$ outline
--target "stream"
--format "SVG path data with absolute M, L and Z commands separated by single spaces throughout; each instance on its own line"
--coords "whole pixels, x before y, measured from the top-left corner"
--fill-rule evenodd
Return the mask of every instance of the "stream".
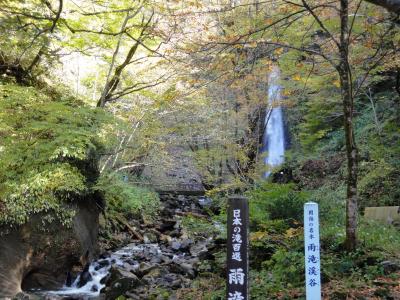
M 189 237 L 182 225 L 182 217 L 194 215 L 198 218 L 208 219 L 207 215 L 203 214 L 203 208 L 211 204 L 211 200 L 207 197 L 198 196 L 169 195 L 162 200 L 163 207 L 160 214 L 160 219 L 151 226 L 138 223 L 131 223 L 137 227 L 144 240 L 132 242 L 115 251 L 109 251 L 104 253 L 96 260 L 87 265 L 76 278 L 69 278 L 62 289 L 54 291 L 44 291 L 36 290 L 31 292 L 45 299 L 80 299 L 84 300 L 105 299 L 113 299 L 123 294 L 132 299 L 148 299 L 153 293 L 157 293 L 161 289 L 171 294 L 176 290 L 190 286 L 192 280 L 196 275 L 200 260 L 210 254 L 210 250 L 214 247 L 214 238 L 207 233 L 194 239 Z M 223 230 L 220 224 L 213 224 L 216 232 Z
M 120 295 L 125 295 L 132 299 L 148 299 L 153 292 L 157 293 L 161 289 L 172 291 L 190 286 L 192 280 L 196 275 L 200 260 L 209 255 L 214 246 L 214 237 L 207 236 L 207 232 L 201 239 L 193 240 L 183 231 L 181 222 L 182 216 L 194 214 L 198 217 L 207 218 L 203 213 L 203 208 L 211 205 L 211 200 L 205 196 L 165 195 L 161 199 L 163 204 L 159 220 L 150 228 L 137 223 L 132 224 L 143 236 L 143 240 L 129 243 L 116 251 L 104 253 L 96 260 L 85 266 L 84 270 L 75 278 L 68 278 L 63 288 L 55 291 L 31 291 L 45 299 L 80 299 L 84 300 L 105 299 L 114 299 Z M 281 104 L 281 88 L 279 84 L 280 75 L 279 68 L 275 66 L 269 75 L 268 82 L 268 112 L 265 118 L 265 129 L 263 137 L 263 150 L 266 154 L 264 161 L 268 169 L 264 174 L 264 178 L 270 176 L 273 168 L 284 163 L 285 141 L 283 114 Z M 215 229 L 221 233 L 224 229 L 219 224 L 214 224 Z

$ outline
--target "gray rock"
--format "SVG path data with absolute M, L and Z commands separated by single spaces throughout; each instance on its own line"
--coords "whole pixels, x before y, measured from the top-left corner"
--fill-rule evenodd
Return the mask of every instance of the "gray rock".
M 387 274 L 393 273 L 400 270 L 400 264 L 398 262 L 390 261 L 384 261 L 380 263 L 383 268 L 384 273 Z
M 212 199 L 208 197 L 204 196 L 202 196 L 198 198 L 198 202 L 200 206 L 205 207 L 210 207 L 212 204 Z
M 105 259 L 97 261 L 97 266 L 95 268 L 96 271 L 109 265 L 110 264 L 109 260 Z
M 85 267 L 79 276 L 78 282 L 77 284 L 78 288 L 80 288 L 87 284 L 88 282 L 92 280 L 92 276 L 89 271 L 89 267 L 90 265 L 88 262 Z
M 101 293 L 106 293 L 106 298 L 111 300 L 116 298 L 122 295 L 126 292 L 140 285 L 141 283 L 137 276 L 134 274 L 125 270 L 120 267 L 116 266 L 112 266 L 110 270 L 110 275 L 105 283 L 107 288 L 101 290 Z
M 143 236 L 143 240 L 145 244 L 157 243 L 158 242 L 158 238 L 157 238 L 156 234 L 155 234 L 152 232 L 146 232 Z
M 116 279 L 118 280 L 114 281 L 106 292 L 106 299 L 108 299 L 112 300 L 124 294 L 128 291 L 136 287 L 140 284 L 140 281 L 136 278 L 137 279 L 130 277 L 123 277 L 125 278 Z
M 42 299 L 40 297 L 35 295 L 29 294 L 22 292 L 18 293 L 18 294 L 14 296 L 13 300 L 38 300 Z M 3 298 L 6 299 L 8 298 Z
M 190 248 L 189 247 L 193 244 L 193 240 L 186 238 L 182 240 L 181 244 L 181 248 L 182 250 L 186 250 Z
M 192 265 L 188 263 L 175 263 L 170 265 L 170 271 L 174 273 L 182 274 L 183 275 L 187 275 L 191 278 L 193 278 L 195 277 L 195 273 L 194 269 Z
M 147 284 L 151 284 L 156 282 L 159 278 L 167 274 L 169 272 L 166 270 L 167 269 L 160 266 L 156 267 L 158 268 L 154 268 L 147 274 L 142 278 Z
M 138 269 L 138 265 L 132 265 L 126 262 L 123 263 L 123 267 L 126 271 L 131 272 L 133 272 L 137 270 Z
M 134 272 L 140 277 L 142 277 L 149 273 L 153 270 L 159 267 L 157 264 L 152 264 L 144 262 L 142 262 L 141 264 L 140 262 L 139 268 Z
M 204 241 L 200 241 L 194 244 L 190 247 L 190 254 L 193 256 L 198 257 L 201 259 L 205 257 L 207 255 L 208 251 L 207 245 L 210 243 L 206 240 L 202 240 Z
M 165 255 L 163 255 L 160 257 L 162 261 L 163 262 L 167 264 L 170 264 L 172 261 L 172 259 Z
M 178 241 L 172 241 L 171 246 L 172 249 L 176 250 L 180 250 L 182 248 L 182 244 Z
M 167 219 L 163 220 L 162 224 L 158 226 L 158 229 L 162 232 L 164 232 L 168 230 L 173 230 L 176 223 L 176 220 L 172 219 Z
M 138 277 L 134 274 L 133 273 L 123 269 L 123 268 L 113 265 L 115 266 L 112 266 L 109 272 L 109 277 L 105 284 L 108 286 L 112 284 L 115 281 L 122 278 L 130 278 L 136 281 L 139 281 Z

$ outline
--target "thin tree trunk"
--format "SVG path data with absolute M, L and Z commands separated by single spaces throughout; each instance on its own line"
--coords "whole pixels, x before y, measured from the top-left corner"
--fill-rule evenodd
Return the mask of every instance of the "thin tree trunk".
M 356 232 L 357 226 L 357 150 L 354 134 L 353 117 L 354 101 L 353 97 L 351 71 L 348 59 L 348 49 L 349 45 L 348 40 L 349 29 L 348 22 L 348 0 L 341 0 L 340 16 L 341 22 L 340 53 L 340 64 L 338 67 L 338 71 L 340 76 L 341 88 L 344 116 L 344 124 L 346 145 L 347 165 L 348 169 L 347 178 L 346 220 L 346 237 L 345 246 L 348 251 L 355 251 L 357 244 L 357 234 Z
M 113 71 L 117 56 L 118 55 L 122 39 L 123 34 L 120 34 L 115 51 L 114 51 L 109 70 L 107 76 L 105 86 L 102 92 L 99 100 L 97 104 L 97 107 L 104 107 L 105 105 L 107 93 L 109 92 L 110 88 L 110 82 L 112 71 Z M 130 17 L 129 12 L 128 12 L 125 18 L 121 27 L 121 32 L 125 30 L 128 21 Z

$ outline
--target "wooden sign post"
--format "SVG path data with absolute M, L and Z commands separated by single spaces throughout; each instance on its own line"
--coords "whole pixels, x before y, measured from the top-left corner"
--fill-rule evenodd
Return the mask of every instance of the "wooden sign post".
M 319 219 L 318 204 L 313 202 L 307 202 L 304 206 L 304 230 L 305 252 L 305 266 L 306 288 L 306 300 L 319 300 L 321 299 L 320 258 L 320 251 L 319 228 Z
M 248 300 L 248 244 L 249 222 L 249 217 L 248 202 L 247 198 L 239 196 L 231 196 L 228 201 L 227 238 L 227 300 Z

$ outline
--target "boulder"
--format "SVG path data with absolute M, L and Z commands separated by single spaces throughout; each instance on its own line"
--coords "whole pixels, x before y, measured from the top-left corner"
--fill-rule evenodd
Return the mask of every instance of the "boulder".
M 65 226 L 60 222 L 56 221 L 43 225 L 43 218 L 52 214 L 51 213 L 34 216 L 25 224 L 13 229 L 0 227 L 0 275 L 0 299 L 11 298 L 20 292 L 35 289 L 56 289 L 62 287 L 67 280 L 67 273 L 75 266 L 83 266 L 95 256 L 97 251 L 97 243 L 99 208 L 93 201 L 82 201 L 68 205 L 76 212 L 71 226 Z
M 106 288 L 101 291 L 101 292 L 106 294 L 106 299 L 112 300 L 117 298 L 125 293 L 130 290 L 140 285 L 140 281 L 136 275 L 121 268 L 117 266 L 111 266 L 110 273 L 108 277 L 106 283 L 105 281 Z
M 380 263 L 382 267 L 385 274 L 390 274 L 396 272 L 400 270 L 400 264 L 398 262 L 390 261 L 383 261 Z
M 77 284 L 78 288 L 80 288 L 87 284 L 88 282 L 92 280 L 92 276 L 89 271 L 89 267 L 90 265 L 88 262 L 81 273 L 80 272 L 79 278 Z
M 140 277 L 142 277 L 158 267 L 158 265 L 157 264 L 153 264 L 145 262 L 141 262 L 138 269 L 136 271 L 135 269 L 135 274 L 139 276 Z

